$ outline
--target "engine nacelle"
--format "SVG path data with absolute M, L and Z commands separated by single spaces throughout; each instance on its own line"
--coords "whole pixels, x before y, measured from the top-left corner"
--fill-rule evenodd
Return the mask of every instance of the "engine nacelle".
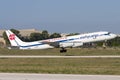
M 65 47 L 63 48 L 68 47 L 74 46 L 73 45 L 73 43 L 65 42 L 63 42 L 58 45 L 61 47 Z
M 75 44 L 74 42 L 72 47 L 78 47 L 83 46 L 83 43 L 79 42 L 75 42 Z
M 63 42 L 58 45 L 61 47 L 78 47 L 83 45 L 83 43 L 79 42 Z

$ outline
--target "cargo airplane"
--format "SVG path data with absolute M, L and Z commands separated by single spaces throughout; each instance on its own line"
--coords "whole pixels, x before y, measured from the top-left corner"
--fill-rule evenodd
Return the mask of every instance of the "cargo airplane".
M 6 33 L 9 40 L 11 44 L 11 46 L 15 46 L 19 48 L 20 49 L 44 49 L 53 48 L 57 46 L 61 48 L 60 52 L 64 52 L 68 51 L 64 48 L 71 47 L 76 47 L 83 46 L 84 43 L 89 43 L 93 42 L 104 41 L 112 39 L 116 37 L 117 37 L 117 35 L 110 32 L 104 31 L 90 33 L 82 34 L 71 36 L 62 37 L 58 38 L 49 39 L 37 41 L 29 42 L 25 42 L 18 38 L 12 31 L 8 30 L 6 30 Z

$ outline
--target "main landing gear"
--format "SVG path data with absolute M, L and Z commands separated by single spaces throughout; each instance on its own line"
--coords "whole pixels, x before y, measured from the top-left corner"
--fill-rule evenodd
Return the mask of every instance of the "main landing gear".
M 60 53 L 63 53 L 68 51 L 63 47 L 61 47 Z

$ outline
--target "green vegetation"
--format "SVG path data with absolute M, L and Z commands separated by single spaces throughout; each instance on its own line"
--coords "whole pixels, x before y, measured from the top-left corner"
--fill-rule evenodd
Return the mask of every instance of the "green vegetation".
M 120 58 L 80 58 L 74 59 L 56 58 L 47 59 L 41 58 L 16 58 L 12 59 L 6 58 L 1 58 L 0 61 L 0 72 L 6 72 L 29 73 L 48 73 L 55 74 L 53 73 L 60 74 L 103 74 L 116 75 L 120 75 Z M 108 48 L 104 49 L 100 48 L 71 48 L 73 49 L 68 48 L 68 52 L 64 54 L 65 53 L 61 54 L 60 55 L 59 50 L 58 48 L 43 50 L 23 50 L 11 49 L 11 50 L 3 48 L 0 48 L 0 55 L 50 55 L 71 56 L 71 55 L 75 56 L 80 55 L 84 56 L 91 55 L 120 55 L 120 49 L 118 48 Z
M 57 55 L 66 56 L 64 55 L 71 56 L 82 56 L 86 55 L 84 56 L 91 55 L 120 55 L 120 48 L 105 48 L 107 49 L 99 48 L 70 48 L 66 49 L 69 51 L 66 53 L 60 53 L 59 50 L 61 49 L 57 48 L 52 49 L 40 50 L 25 50 L 11 49 L 0 48 L 0 55 Z
M 50 73 L 55 74 L 53 73 L 60 74 L 105 74 L 120 75 L 120 59 L 118 58 L 108 58 L 110 59 L 106 58 L 107 59 L 103 58 L 90 58 L 74 59 L 63 59 L 65 58 L 59 59 L 33 59 L 35 58 L 31 59 L 10 59 L 2 58 L 4 59 L 0 59 L 0 72 L 10 72 L 27 73 Z

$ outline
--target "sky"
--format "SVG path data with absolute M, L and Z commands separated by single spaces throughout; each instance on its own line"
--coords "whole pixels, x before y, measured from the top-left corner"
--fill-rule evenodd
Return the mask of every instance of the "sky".
M 10 28 L 19 29 L 25 29 L 34 28 L 38 30 L 46 30 L 49 32 L 68 33 L 81 33 L 88 32 L 105 31 L 109 31 L 115 33 L 120 33 L 120 0 L 0 0 L 0 29 L 12 29 Z

